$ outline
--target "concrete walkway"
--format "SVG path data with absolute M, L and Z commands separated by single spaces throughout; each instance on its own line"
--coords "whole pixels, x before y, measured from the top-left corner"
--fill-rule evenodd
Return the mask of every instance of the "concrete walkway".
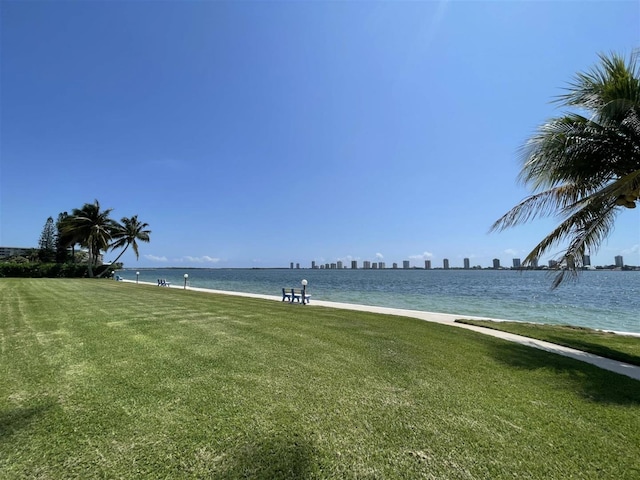
M 312 308 L 316 306 L 409 317 L 475 331 L 476 332 L 568 357 L 594 365 L 600 368 L 624 375 L 640 381 L 640 367 L 602 357 L 574 349 L 535 339 L 500 331 L 454 322 L 461 318 L 477 320 L 496 320 L 491 318 L 428 312 L 413 310 L 383 307 L 324 301 L 312 300 L 312 302 L 303 308 Z M 238 296 L 276 301 L 281 301 L 282 297 L 278 296 L 226 291 L 187 287 L 188 290 L 209 293 L 213 293 Z M 172 285 L 171 288 L 185 288 L 182 286 Z M 153 285 L 153 283 L 139 282 Z

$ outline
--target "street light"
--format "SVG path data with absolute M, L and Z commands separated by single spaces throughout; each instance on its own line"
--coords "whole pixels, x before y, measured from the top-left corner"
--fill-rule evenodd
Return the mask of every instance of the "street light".
M 115 280 L 116 280 L 115 273 L 112 269 L 111 274 L 112 278 Z
M 138 280 L 140 272 L 138 271 L 136 271 L 136 284 L 138 284 Z
M 303 305 L 305 304 L 306 288 L 306 287 L 308 283 L 306 279 L 303 279 L 301 282 L 303 288 L 302 289 L 302 301 Z
M 186 272 L 184 275 L 184 289 L 186 290 L 188 276 L 189 276 Z

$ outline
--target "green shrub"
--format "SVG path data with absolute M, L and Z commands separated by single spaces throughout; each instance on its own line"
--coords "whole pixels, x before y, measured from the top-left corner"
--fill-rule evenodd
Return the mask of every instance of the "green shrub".
M 10 262 L 8 263 L 0 263 L 0 277 L 35 278 L 75 278 L 88 276 L 88 267 L 84 264 L 76 264 L 68 263 L 64 264 L 48 263 L 18 263 Z

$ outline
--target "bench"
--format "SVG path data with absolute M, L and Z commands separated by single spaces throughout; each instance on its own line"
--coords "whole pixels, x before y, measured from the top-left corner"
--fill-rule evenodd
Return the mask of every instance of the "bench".
M 295 301 L 299 303 L 302 301 L 302 305 L 310 302 L 310 294 L 308 294 L 304 291 L 299 289 L 289 288 L 282 288 L 282 294 L 283 296 L 282 301 L 288 300 L 291 303 Z
M 170 287 L 171 283 L 166 281 L 165 279 L 158 279 L 158 286 Z

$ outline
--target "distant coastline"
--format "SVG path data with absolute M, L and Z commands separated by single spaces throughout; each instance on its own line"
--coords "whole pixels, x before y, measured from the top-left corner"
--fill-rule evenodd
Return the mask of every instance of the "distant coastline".
M 511 272 L 515 271 L 522 272 L 532 271 L 555 272 L 559 270 L 547 267 L 531 268 L 518 268 L 508 267 L 497 268 L 487 267 L 466 269 L 461 267 L 452 267 L 447 269 L 440 267 L 436 267 L 428 269 L 422 267 L 398 268 L 359 268 L 355 269 L 349 268 L 319 268 L 303 267 L 290 269 L 290 267 L 206 267 L 184 266 L 174 266 L 166 267 L 162 266 L 150 267 L 130 267 L 124 266 L 121 270 L 126 271 L 147 270 L 156 270 L 160 269 L 167 270 L 263 270 L 306 271 L 335 271 L 339 270 L 352 271 L 409 271 L 413 270 L 428 271 L 500 271 Z M 617 271 L 626 272 L 640 271 L 640 266 L 626 266 L 622 267 L 606 266 L 596 266 L 592 268 L 581 268 L 578 272 L 609 271 L 613 272 Z

